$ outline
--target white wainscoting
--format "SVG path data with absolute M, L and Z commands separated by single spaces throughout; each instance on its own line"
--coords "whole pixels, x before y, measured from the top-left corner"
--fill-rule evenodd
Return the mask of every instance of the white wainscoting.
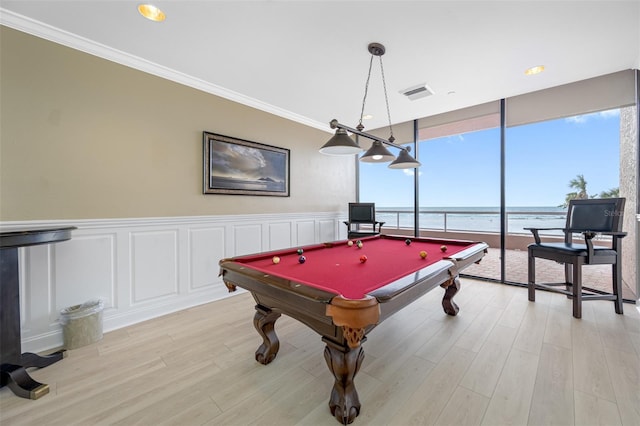
M 301 214 L 280 214 L 128 219 L 0 222 L 3 232 L 26 227 L 76 226 L 71 240 L 59 243 L 22 248 L 18 251 L 20 259 L 22 351 L 38 352 L 62 346 L 62 328 L 59 321 L 59 310 L 94 299 L 104 301 L 103 322 L 105 332 L 197 305 L 230 296 L 219 275 L 218 262 L 222 258 L 346 238 L 346 228 L 342 223 L 345 213 L 306 213 Z

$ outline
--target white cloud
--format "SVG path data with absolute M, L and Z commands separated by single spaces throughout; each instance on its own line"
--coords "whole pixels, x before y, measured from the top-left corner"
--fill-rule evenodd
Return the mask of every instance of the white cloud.
M 614 109 L 612 110 L 602 111 L 598 113 L 595 113 L 600 117 L 605 119 L 611 117 L 619 117 L 620 113 L 620 110 L 618 109 Z
M 241 176 L 245 178 L 258 178 L 263 176 L 266 162 L 261 152 L 257 149 L 240 145 L 236 145 L 219 141 L 214 141 L 213 147 L 216 154 L 212 159 L 212 167 L 218 175 L 227 177 L 230 176 Z
M 402 169 L 403 173 L 407 176 L 413 177 L 415 169 L 411 168 L 412 169 Z M 422 172 L 420 170 L 418 173 L 418 176 L 421 176 L 422 174 Z
M 565 118 L 565 122 L 580 124 L 584 123 L 592 119 L 606 119 L 618 117 L 620 112 L 619 109 L 614 109 L 592 113 L 586 114 L 570 117 Z
M 577 116 L 569 117 L 565 118 L 565 121 L 571 123 L 576 123 L 578 124 L 586 122 L 588 118 L 587 119 L 587 115 L 581 115 Z

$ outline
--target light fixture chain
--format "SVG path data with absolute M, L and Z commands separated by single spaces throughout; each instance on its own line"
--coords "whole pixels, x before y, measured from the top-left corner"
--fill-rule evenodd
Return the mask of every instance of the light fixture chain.
M 364 95 L 362 103 L 362 107 L 358 127 L 362 127 L 363 128 L 359 130 L 365 129 L 362 123 L 364 112 L 367 96 L 372 67 L 373 57 L 373 55 L 371 55 L 367 79 L 366 81 Z
M 386 82 L 384 74 L 383 64 L 382 60 L 382 56 L 379 56 L 381 72 L 382 79 L 384 92 L 387 111 L 389 124 L 390 137 L 390 141 L 392 142 L 396 139 L 393 136 L 392 122 L 391 121 L 389 103 L 387 93 Z
M 340 123 L 335 118 L 329 122 L 331 129 L 337 129 L 334 136 L 320 148 L 320 153 L 331 155 L 346 155 L 355 154 L 364 150 L 359 146 L 358 135 L 373 141 L 371 146 L 359 160 L 365 162 L 383 162 L 390 161 L 395 157 L 386 149 L 385 144 L 400 150 L 400 154 L 387 166 L 392 169 L 414 169 L 422 165 L 409 154 L 411 147 L 394 144 L 393 131 L 387 89 L 382 60 L 381 56 L 385 54 L 385 47 L 379 43 L 369 43 L 368 50 L 371 55 L 359 123 L 355 129 Z M 380 56 L 380 67 L 389 124 L 390 138 L 386 140 L 375 135 L 363 132 L 364 126 L 362 124 L 372 69 L 373 56 Z M 347 132 L 357 135 L 355 142 Z

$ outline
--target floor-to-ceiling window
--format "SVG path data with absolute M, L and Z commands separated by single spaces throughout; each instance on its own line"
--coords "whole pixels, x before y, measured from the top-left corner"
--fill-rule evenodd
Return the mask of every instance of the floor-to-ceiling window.
M 506 280 L 523 283 L 527 281 L 527 271 L 520 266 L 526 261 L 526 247 L 532 235 L 525 227 L 552 228 L 562 228 L 565 222 L 566 207 L 570 199 L 616 197 L 620 195 L 620 108 L 606 110 L 511 127 L 506 130 L 506 183 L 505 187 L 508 224 L 507 250 L 505 254 Z M 563 274 L 562 266 L 550 261 L 540 261 L 539 270 L 540 279 L 555 283 Z M 585 269 L 585 284 L 609 283 L 602 279 L 612 268 L 608 265 Z M 544 235 L 562 236 L 561 231 L 542 231 Z M 609 290 L 609 285 L 602 290 Z
M 419 135 L 419 160 L 422 164 L 419 173 L 420 226 L 422 235 L 426 236 L 486 241 L 493 247 L 482 262 L 482 267 L 473 266 L 465 270 L 466 274 L 489 278 L 500 278 L 500 213 L 500 127 L 499 105 L 496 103 L 477 110 L 471 110 L 455 121 L 449 122 L 436 118 L 422 120 Z
M 473 266 L 465 271 L 469 274 L 489 278 L 500 279 L 499 233 L 500 229 L 500 112 L 499 101 L 466 109 L 456 114 L 430 117 L 411 124 L 411 129 L 405 129 L 403 142 L 408 142 L 409 137 L 418 139 L 416 158 L 422 163 L 418 169 L 398 170 L 389 169 L 385 164 L 359 163 L 359 199 L 363 202 L 376 202 L 377 220 L 386 221 L 383 232 L 414 234 L 415 214 L 415 174 L 416 170 L 419 203 L 417 218 L 420 235 L 438 237 L 480 240 L 487 240 L 492 246 L 491 252 L 484 259 L 482 268 Z
M 376 206 L 376 220 L 385 222 L 382 231 L 394 233 L 401 229 L 406 230 L 412 228 L 414 223 L 414 169 L 388 169 L 388 163 L 373 163 L 359 162 L 359 202 L 374 202 Z M 369 149 L 368 142 L 364 148 Z M 393 150 L 396 155 L 397 150 Z
M 630 216 L 625 231 L 630 233 L 624 249 L 623 280 L 626 286 L 625 299 L 636 299 L 637 264 L 636 231 L 633 221 L 638 203 L 638 121 L 636 71 L 618 73 L 505 99 L 504 103 L 496 102 L 425 118 L 409 123 L 417 128 L 418 159 L 422 164 L 418 171 L 419 234 L 455 238 L 480 239 L 489 243 L 491 251 L 480 264 L 464 271 L 471 275 L 523 284 L 527 282 L 526 246 L 533 240 L 525 227 L 545 226 L 562 227 L 565 220 L 565 211 L 562 207 L 568 198 L 580 196 L 597 197 L 621 196 L 627 198 L 626 216 Z M 360 200 L 376 202 L 387 224 L 386 231 L 414 233 L 414 171 L 390 170 L 383 165 L 360 164 Z M 546 270 L 553 276 L 553 267 Z
M 565 220 L 562 207 L 568 199 L 575 197 L 603 197 L 620 196 L 627 199 L 624 216 L 633 215 L 637 204 L 637 157 L 631 153 L 637 151 L 637 91 L 636 72 L 628 70 L 513 97 L 506 100 L 505 175 L 505 201 L 507 208 L 522 207 L 537 208 L 527 214 L 509 215 L 509 232 L 504 260 L 506 282 L 527 282 L 526 267 L 522 269 L 520 259 L 526 256 L 526 244 L 520 242 L 519 230 L 523 225 L 531 227 L 563 225 Z M 625 289 L 623 297 L 634 300 L 637 253 L 630 241 L 623 241 L 623 281 Z M 598 270 L 599 266 L 585 267 L 585 282 L 602 284 L 602 290 L 611 291 L 611 267 Z M 548 263 L 538 268 L 541 281 L 562 282 L 563 272 L 557 264 Z M 636 229 L 628 225 L 622 228 L 634 241 Z

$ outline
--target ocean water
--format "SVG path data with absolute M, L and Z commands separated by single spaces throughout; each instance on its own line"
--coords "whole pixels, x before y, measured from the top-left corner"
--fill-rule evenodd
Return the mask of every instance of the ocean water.
M 455 231 L 500 232 L 500 207 L 421 207 L 419 217 L 420 229 Z M 551 228 L 561 228 L 565 225 L 566 217 L 566 208 L 543 206 L 541 207 L 507 207 L 508 233 L 525 234 L 531 234 L 524 227 Z M 376 206 L 376 220 L 385 222 L 384 229 L 388 230 L 396 228 L 413 228 L 414 223 L 413 208 L 399 207 L 380 207 Z M 563 234 L 559 231 L 548 231 L 547 234 Z
M 239 179 L 215 176 L 210 176 L 210 187 L 216 189 L 235 189 L 242 190 L 265 191 L 281 191 L 279 192 L 286 191 L 285 182 L 263 179 L 250 180 L 248 179 Z

